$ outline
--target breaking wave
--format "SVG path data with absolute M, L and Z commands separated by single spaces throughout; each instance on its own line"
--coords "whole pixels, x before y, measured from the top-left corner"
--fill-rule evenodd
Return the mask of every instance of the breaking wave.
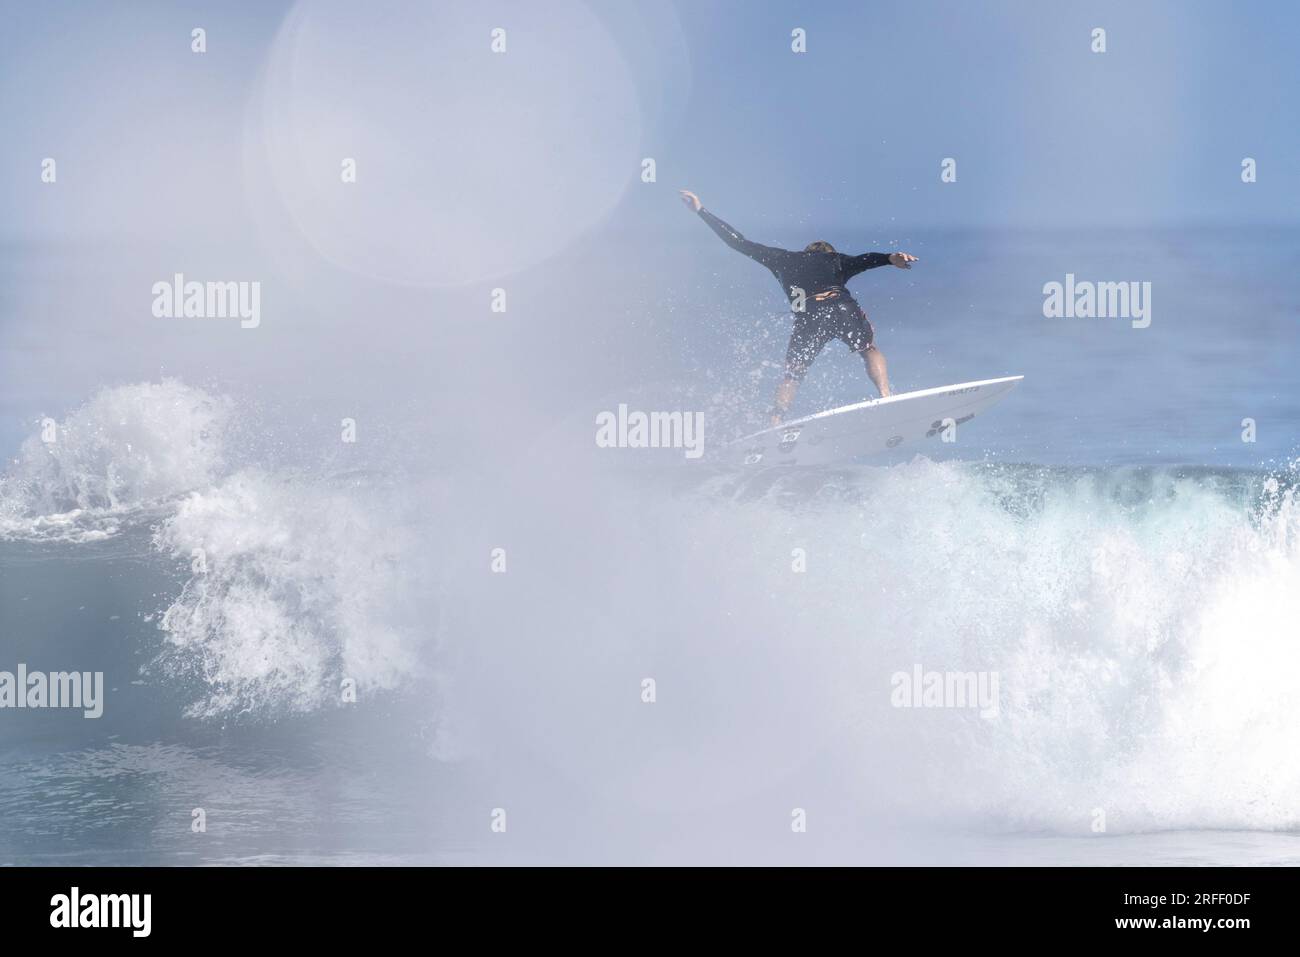
M 229 465 L 230 400 L 171 381 L 106 389 L 57 425 L 52 442 L 33 436 L 0 482 L 2 533 L 69 553 L 126 525 L 148 523 L 153 561 L 181 571 L 156 620 L 161 647 L 145 678 L 196 685 L 190 714 L 202 718 L 312 711 L 336 705 L 347 682 L 366 695 L 396 691 L 434 674 L 455 727 L 455 750 L 516 754 L 625 801 L 678 810 L 716 805 L 782 787 L 814 768 L 863 813 L 895 811 L 1010 830 L 1090 834 L 1100 813 L 1109 832 L 1196 828 L 1292 829 L 1300 825 L 1300 759 L 1294 746 L 1300 670 L 1300 515 L 1294 467 L 1267 472 L 1164 468 L 1060 468 L 917 460 L 897 466 L 760 472 L 585 473 L 556 463 L 544 471 L 436 476 L 378 468 L 348 473 Z M 891 703 L 891 675 L 913 669 L 998 673 L 1000 696 L 995 719 L 962 709 L 899 709 Z M 636 691 L 645 676 L 656 678 L 660 700 L 650 724 Z M 488 556 L 500 546 L 507 573 L 494 574 Z
M 60 422 L 47 417 L 37 433 L 26 439 L 0 481 L 0 538 L 91 540 L 111 536 L 132 513 L 167 501 L 191 489 L 207 487 L 222 470 L 224 437 L 234 404 L 171 378 L 157 383 L 143 383 L 104 389 Z

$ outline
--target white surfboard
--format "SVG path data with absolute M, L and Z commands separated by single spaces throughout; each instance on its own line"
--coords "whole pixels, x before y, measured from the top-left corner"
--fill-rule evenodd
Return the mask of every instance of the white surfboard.
M 1024 376 L 1015 376 L 955 384 L 875 399 L 825 411 L 738 439 L 718 449 L 713 461 L 756 468 L 780 465 L 809 465 L 824 464 L 893 449 L 905 443 L 917 446 L 919 452 L 926 443 L 939 443 L 945 428 L 960 429 L 1007 394 Z

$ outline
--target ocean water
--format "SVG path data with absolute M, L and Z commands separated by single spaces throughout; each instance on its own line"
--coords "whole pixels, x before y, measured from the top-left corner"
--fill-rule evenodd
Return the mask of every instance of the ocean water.
M 40 342 L 40 330 L 82 273 L 28 250 L 6 275 L 4 430 L 8 460 L 0 484 L 0 670 L 104 672 L 103 717 L 50 709 L 0 709 L 0 864 L 510 863 L 1293 864 L 1300 862 L 1299 690 L 1300 532 L 1296 311 L 1300 232 L 1189 231 L 1080 234 L 910 234 L 896 243 L 923 258 L 915 271 L 877 270 L 854 282 L 901 390 L 1019 372 L 1026 382 L 956 442 L 832 468 L 746 473 L 592 447 L 593 415 L 618 403 L 705 410 L 708 440 L 752 425 L 769 401 L 786 329 L 759 270 L 713 247 L 648 254 L 638 275 L 593 280 L 621 291 L 599 334 L 569 307 L 534 313 L 507 340 L 464 349 L 445 393 L 393 341 L 315 340 L 313 362 L 360 351 L 364 383 L 285 363 L 279 392 L 262 371 L 220 375 L 193 355 L 137 370 L 128 355 L 144 338 Z M 1070 272 L 1080 279 L 1153 281 L 1153 322 L 1044 319 L 1041 286 Z M 893 680 L 916 669 L 998 675 L 997 709 L 895 707 Z M 855 360 L 834 344 L 808 377 L 798 412 L 858 400 L 868 387 Z M 390 412 L 378 441 L 340 448 L 330 395 L 354 390 Z M 79 375 L 44 379 L 47 347 Z M 40 310 L 12 292 L 44 288 Z M 540 299 L 546 281 L 525 276 L 522 289 Z M 42 441 L 44 414 L 57 420 L 57 440 Z M 576 384 L 546 391 L 558 367 Z

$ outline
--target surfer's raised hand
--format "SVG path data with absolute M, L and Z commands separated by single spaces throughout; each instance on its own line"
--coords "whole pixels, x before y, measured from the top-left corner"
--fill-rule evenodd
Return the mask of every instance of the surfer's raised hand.
M 686 189 L 679 190 L 683 203 L 694 212 L 698 212 L 702 206 L 701 202 L 696 194 Z
M 907 253 L 898 252 L 890 254 L 889 258 L 890 264 L 896 267 L 904 269 L 911 269 L 911 263 L 919 261 L 919 258 Z

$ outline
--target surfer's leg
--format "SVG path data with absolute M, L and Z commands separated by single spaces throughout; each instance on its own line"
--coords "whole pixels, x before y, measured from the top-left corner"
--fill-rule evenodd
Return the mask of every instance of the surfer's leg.
M 796 395 L 800 381 L 787 375 L 777 387 L 774 406 L 771 413 L 771 425 L 776 426 L 781 424 Z
M 772 425 L 779 425 L 783 420 L 809 367 L 831 337 L 815 314 L 799 314 L 796 319 L 786 353 L 784 378 L 778 386 L 771 418 Z
M 887 364 L 884 356 L 873 343 L 862 352 L 868 375 L 880 393 L 881 397 L 888 397 L 892 392 L 887 373 Z
M 874 344 L 874 329 L 864 313 L 856 303 L 845 303 L 841 306 L 845 325 L 839 336 L 852 350 L 862 355 L 868 375 L 882 397 L 890 396 L 892 390 L 888 379 L 887 366 L 884 356 Z

